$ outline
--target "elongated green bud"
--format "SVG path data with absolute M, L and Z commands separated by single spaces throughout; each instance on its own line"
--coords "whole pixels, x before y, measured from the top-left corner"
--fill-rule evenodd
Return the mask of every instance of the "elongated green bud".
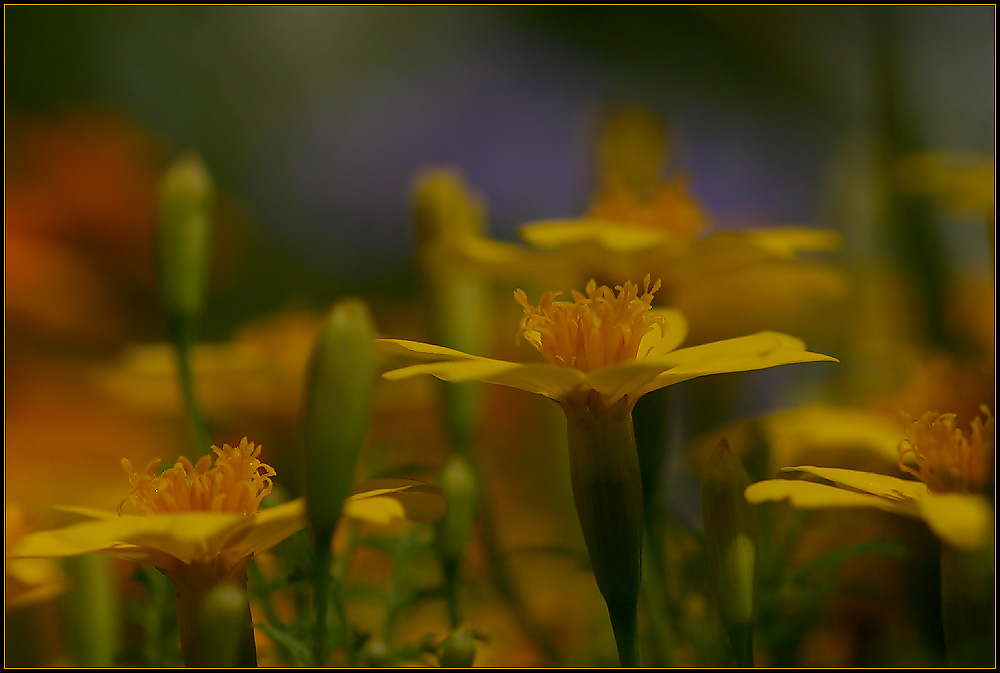
M 745 499 L 743 493 L 751 482 L 741 462 L 723 438 L 709 456 L 702 475 L 701 486 L 704 526 L 710 578 L 720 619 L 730 639 L 738 665 L 753 667 L 753 644 L 752 640 L 756 605 L 756 579 L 758 535 L 754 509 Z
M 621 664 L 625 666 L 642 666 L 637 619 L 637 606 L 641 577 L 641 557 L 643 522 L 642 488 L 631 413 L 632 405 L 626 397 L 609 407 L 600 394 L 591 389 L 582 389 L 561 401 L 567 420 L 569 458 L 574 501 L 598 587 L 607 604 Z
M 185 154 L 169 167 L 160 182 L 160 195 L 158 239 L 158 271 L 162 299 L 168 314 L 173 319 L 193 319 L 202 312 L 207 284 L 213 226 L 212 214 L 214 195 L 212 182 L 199 158 L 192 154 Z
M 458 607 L 458 598 L 459 572 L 462 558 L 469 540 L 476 515 L 479 498 L 479 486 L 474 472 L 467 458 L 460 454 L 454 454 L 443 467 L 439 476 L 439 483 L 442 488 L 444 497 L 448 504 L 448 510 L 444 517 L 437 523 L 436 542 L 444 573 L 449 594 L 449 609 L 452 626 L 457 626 L 459 620 Z
M 331 309 L 313 347 L 307 377 L 304 419 L 305 490 L 308 516 L 318 548 L 328 548 L 353 481 L 356 462 L 370 422 L 376 372 L 375 326 L 367 305 L 357 298 L 338 301 Z
M 490 321 L 490 304 L 487 284 L 480 269 L 475 267 L 466 259 L 461 247 L 465 240 L 486 234 L 485 208 L 481 199 L 471 191 L 457 172 L 446 170 L 433 170 L 422 173 L 414 183 L 412 205 L 418 244 L 418 257 L 429 310 L 431 335 L 434 342 L 469 353 L 485 354 L 489 347 Z M 445 385 L 443 389 L 447 425 L 454 449 L 461 453 L 467 453 L 480 419 L 484 386 L 476 382 Z

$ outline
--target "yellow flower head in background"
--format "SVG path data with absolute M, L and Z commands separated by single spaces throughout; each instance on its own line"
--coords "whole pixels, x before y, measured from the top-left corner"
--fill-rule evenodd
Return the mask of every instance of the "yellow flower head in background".
M 983 406 L 982 411 L 986 419 L 985 423 L 978 417 L 972 420 L 969 435 L 955 426 L 956 413 L 940 414 L 929 410 L 910 424 L 906 431 L 906 436 L 899 444 L 899 465 L 902 470 L 924 482 L 930 490 L 937 492 L 953 492 L 976 493 L 981 492 L 986 484 L 993 432 L 993 420 L 987 408 Z M 916 465 L 915 469 L 906 463 L 910 458 Z
M 970 550 L 981 548 L 989 540 L 994 517 L 992 506 L 982 494 L 994 453 L 995 440 L 992 416 L 987 408 L 982 407 L 985 420 L 975 419 L 968 434 L 954 426 L 955 415 L 927 412 L 909 426 L 898 446 L 900 469 L 922 480 L 916 481 L 857 470 L 808 466 L 786 467 L 785 472 L 804 472 L 832 483 L 826 484 L 802 480 L 776 479 L 761 481 L 748 487 L 744 494 L 751 503 L 787 499 L 793 506 L 805 508 L 850 507 L 870 507 L 923 520 L 943 541 L 957 548 Z
M 396 380 L 426 373 L 447 381 L 480 381 L 518 388 L 563 402 L 575 392 L 596 391 L 609 406 L 626 398 L 629 406 L 645 393 L 689 379 L 712 374 L 754 370 L 790 363 L 837 360 L 829 356 L 807 352 L 802 341 L 778 332 L 763 332 L 738 338 L 678 349 L 686 334 L 687 324 L 682 314 L 673 310 L 651 308 L 653 293 L 659 288 L 646 277 L 642 291 L 630 281 L 613 289 L 590 282 L 585 295 L 574 291 L 571 302 L 556 300 L 558 293 L 545 293 L 537 307 L 530 304 L 523 290 L 514 295 L 525 311 L 525 324 L 518 334 L 540 351 L 546 362 L 518 363 L 481 357 L 438 346 L 396 339 L 378 339 L 382 352 L 429 361 L 386 372 L 385 377 Z

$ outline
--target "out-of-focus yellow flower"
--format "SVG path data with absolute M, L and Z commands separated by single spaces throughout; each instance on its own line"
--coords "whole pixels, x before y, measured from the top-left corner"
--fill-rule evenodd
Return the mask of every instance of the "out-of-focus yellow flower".
M 647 271 L 662 279 L 664 288 L 663 303 L 683 311 L 691 323 L 692 335 L 698 342 L 782 324 L 778 320 L 808 306 L 803 300 L 840 297 L 846 286 L 841 274 L 828 265 L 799 259 L 799 253 L 831 250 L 839 247 L 840 238 L 833 232 L 803 227 L 793 227 L 719 232 L 703 236 L 709 219 L 690 191 L 686 175 L 661 176 L 666 154 L 662 149 L 665 135 L 657 120 L 643 110 L 629 107 L 610 120 L 601 139 L 599 157 L 601 183 L 587 213 L 581 218 L 540 220 L 521 227 L 521 239 L 538 248 L 556 251 L 576 268 L 579 280 L 595 277 L 609 284 L 641 278 Z
M 945 210 L 957 215 L 972 215 L 985 217 L 988 224 L 995 228 L 995 157 L 982 154 L 947 152 L 928 152 L 907 157 L 897 165 L 897 175 L 902 187 L 909 191 L 928 195 L 936 199 Z
M 870 507 L 923 520 L 945 542 L 957 548 L 971 550 L 980 548 L 987 542 L 993 522 L 992 506 L 981 494 L 992 466 L 995 439 L 992 415 L 984 408 L 985 421 L 975 418 L 968 434 L 955 427 L 953 414 L 926 413 L 911 423 L 898 447 L 900 469 L 923 480 L 916 481 L 856 470 L 807 466 L 789 467 L 783 470 L 804 472 L 829 481 L 832 485 L 800 480 L 781 479 L 767 480 L 750 485 L 744 493 L 751 503 L 788 499 L 794 506 L 806 508 L 845 507 Z
M 51 559 L 25 559 L 9 558 L 8 554 L 17 547 L 20 541 L 30 530 L 25 520 L 23 509 L 18 506 L 5 503 L 4 514 L 4 608 L 29 605 L 55 597 L 65 590 L 65 578 L 58 564 Z
M 614 290 L 589 282 L 586 295 L 573 291 L 573 301 L 556 301 L 557 292 L 544 294 L 538 307 L 530 306 L 523 291 L 515 294 L 527 317 L 519 335 L 541 351 L 546 363 L 517 363 L 476 356 L 433 345 L 394 339 L 379 339 L 382 351 L 430 361 L 386 372 L 386 378 L 399 379 L 426 373 L 447 381 L 475 380 L 514 387 L 551 398 L 562 403 L 579 391 L 597 391 L 610 406 L 626 398 L 629 405 L 648 392 L 693 378 L 720 373 L 756 370 L 791 363 L 837 360 L 829 356 L 808 352 L 800 340 L 778 332 L 767 332 L 686 348 L 677 349 L 686 336 L 687 322 L 680 312 L 668 309 L 652 310 L 651 301 L 660 283 L 650 286 L 648 274 L 641 294 L 638 286 L 628 282 Z

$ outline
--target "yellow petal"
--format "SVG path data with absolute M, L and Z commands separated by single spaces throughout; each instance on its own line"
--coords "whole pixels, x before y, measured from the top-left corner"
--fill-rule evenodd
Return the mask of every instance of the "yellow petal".
M 688 320 L 680 310 L 656 308 L 649 311 L 650 315 L 661 315 L 664 319 L 664 323 L 654 325 L 654 329 L 647 333 L 640 342 L 638 353 L 645 354 L 645 358 L 659 357 L 673 351 L 680 346 L 688 334 Z
M 472 360 L 479 359 L 479 356 L 472 355 L 450 348 L 415 341 L 396 339 L 381 338 L 376 340 L 379 353 L 387 355 L 398 355 L 421 360 L 430 361 L 453 360 Z
M 401 510 L 402 514 L 392 514 L 392 516 L 416 522 L 433 522 L 439 520 L 446 514 L 448 506 L 441 487 L 416 480 L 393 478 L 383 478 L 365 482 L 354 487 L 346 505 L 348 516 L 373 521 L 366 516 L 377 509 L 375 500 L 392 500 Z M 397 508 L 386 505 L 385 511 L 398 512 Z M 375 516 L 382 516 L 377 511 Z
M 306 524 L 305 503 L 303 497 L 261 510 L 254 516 L 249 518 L 249 524 L 235 529 L 220 545 L 231 555 L 239 557 L 267 550 L 304 528 Z
M 954 493 L 937 494 L 930 491 L 919 503 L 920 514 L 930 527 L 943 541 L 958 548 L 971 551 L 981 548 L 988 542 L 994 523 L 994 511 L 985 497 L 975 495 Z
M 836 250 L 842 246 L 843 240 L 839 234 L 833 231 L 821 229 L 804 227 L 774 227 L 765 229 L 752 230 L 744 232 L 749 241 L 775 255 L 784 258 L 790 258 L 801 252 Z
M 421 375 L 429 374 L 446 381 L 458 382 L 467 381 L 479 381 L 512 387 L 558 400 L 570 392 L 573 388 L 586 382 L 585 375 L 578 370 L 546 364 L 524 364 L 481 358 L 458 361 L 433 362 L 414 365 L 386 372 L 383 376 L 388 379 L 395 380 Z
M 680 349 L 659 358 L 651 358 L 641 362 L 644 367 L 659 367 L 663 372 L 635 392 L 641 394 L 693 378 L 714 374 L 757 370 L 787 364 L 824 361 L 837 362 L 835 357 L 805 351 L 801 340 L 776 332 L 763 332 L 752 335 Z
M 648 250 L 672 242 L 675 238 L 669 231 L 635 226 L 629 223 L 610 220 L 580 219 L 568 219 L 564 220 L 549 220 L 533 222 L 521 227 L 519 233 L 522 239 L 529 244 L 542 249 L 559 249 L 575 245 L 588 244 L 596 245 L 612 253 L 624 254 Z
M 859 493 L 824 484 L 800 480 L 772 479 L 751 484 L 744 492 L 747 501 L 753 504 L 757 504 L 768 501 L 789 501 L 792 506 L 809 509 L 835 507 L 846 507 L 850 508 L 869 507 L 885 511 L 914 517 L 918 516 L 916 504 L 909 500 L 893 500 L 865 493 Z
M 760 419 L 771 446 L 774 464 L 782 466 L 797 462 L 796 455 L 808 455 L 822 453 L 832 454 L 837 451 L 860 449 L 882 457 L 892 464 L 896 463 L 898 455 L 897 448 L 900 438 L 900 423 L 889 420 L 884 415 L 863 409 L 821 404 L 811 404 L 771 413 Z
M 927 497 L 928 492 L 926 485 L 918 481 L 908 480 L 877 473 L 840 468 L 832 468 L 809 466 L 784 467 L 785 472 L 798 471 L 805 472 L 853 489 L 859 490 L 882 497 L 894 499 L 905 498 L 917 500 Z

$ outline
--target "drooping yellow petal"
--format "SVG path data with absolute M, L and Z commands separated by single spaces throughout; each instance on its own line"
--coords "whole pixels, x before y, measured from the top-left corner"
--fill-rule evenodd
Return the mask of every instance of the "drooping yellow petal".
M 932 530 L 945 542 L 960 549 L 973 550 L 981 548 L 988 542 L 990 531 L 994 526 L 994 511 L 987 499 L 982 496 L 958 493 L 940 493 L 928 492 L 927 496 L 918 502 L 920 514 Z
M 882 474 L 850 469 L 808 466 L 784 467 L 785 472 L 799 471 L 808 473 L 838 484 L 885 498 L 897 500 L 903 498 L 916 500 L 926 497 L 928 490 L 925 484 L 917 481 L 902 479 Z
M 386 372 L 383 376 L 391 380 L 397 380 L 413 376 L 429 374 L 442 380 L 455 382 L 470 381 L 479 381 L 512 387 L 558 400 L 586 381 L 585 375 L 579 370 L 547 364 L 523 364 L 483 358 L 476 358 L 460 361 L 449 361 L 418 364 Z
M 447 512 L 448 504 L 444 497 L 442 488 L 436 485 L 408 479 L 392 478 L 381 478 L 356 485 L 352 490 L 352 495 L 348 498 L 347 515 L 352 517 L 377 523 L 381 523 L 382 514 L 389 513 L 394 518 L 400 518 L 419 523 L 428 523 L 440 520 Z M 369 516 L 377 507 L 376 501 L 390 501 L 396 505 L 375 513 L 379 520 Z
M 810 509 L 834 507 L 861 508 L 870 507 L 893 513 L 914 517 L 919 516 L 916 503 L 911 500 L 893 500 L 865 493 L 847 490 L 834 486 L 801 480 L 781 479 L 772 479 L 751 484 L 744 492 L 746 499 L 754 505 L 762 502 L 787 500 L 795 507 Z

